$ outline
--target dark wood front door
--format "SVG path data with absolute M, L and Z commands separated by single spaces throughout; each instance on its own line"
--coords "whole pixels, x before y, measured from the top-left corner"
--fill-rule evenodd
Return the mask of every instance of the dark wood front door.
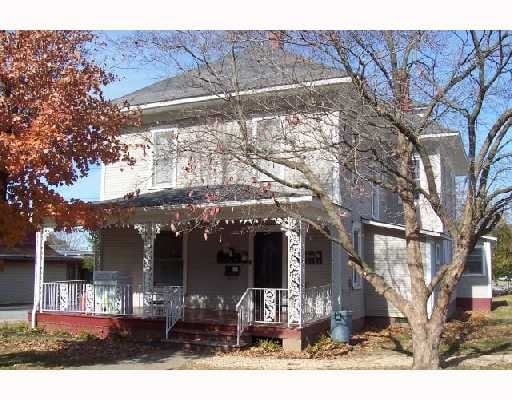
M 255 234 L 254 245 L 254 285 L 258 288 L 282 288 L 282 232 L 259 232 Z

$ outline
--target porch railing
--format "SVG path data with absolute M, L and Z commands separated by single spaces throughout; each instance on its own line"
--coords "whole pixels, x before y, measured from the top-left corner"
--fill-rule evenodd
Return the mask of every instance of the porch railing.
M 276 324 L 287 323 L 288 319 L 288 290 L 277 288 L 248 288 L 242 296 L 236 306 L 237 318 L 237 345 L 240 345 L 240 338 L 242 334 L 248 327 L 254 323 L 269 324 Z
M 144 293 L 141 285 L 98 283 L 88 283 L 84 281 L 58 281 L 43 283 L 43 287 L 41 299 L 41 312 L 65 312 L 112 315 L 133 315 L 166 318 L 168 298 L 179 287 L 164 286 L 154 288 L 146 298 L 146 303 L 144 307 Z
M 331 289 L 331 285 L 323 285 L 325 286 L 312 287 L 305 289 L 304 308 L 304 321 L 305 323 L 330 317 L 332 310 L 332 302 L 331 297 L 332 293 Z
M 178 320 L 183 319 L 184 313 L 184 299 L 183 288 L 179 286 L 172 286 L 174 287 L 169 287 L 165 294 L 166 298 L 165 307 L 166 322 L 165 335 L 167 340 L 169 336 L 169 333 L 174 326 Z

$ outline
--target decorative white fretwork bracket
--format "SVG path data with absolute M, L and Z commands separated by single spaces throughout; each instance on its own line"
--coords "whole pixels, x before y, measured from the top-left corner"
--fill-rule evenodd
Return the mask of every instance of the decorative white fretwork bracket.
M 154 241 L 156 237 L 160 232 L 162 225 L 151 223 L 147 223 L 145 224 L 135 224 L 134 227 L 142 238 L 143 242 L 143 311 L 145 315 L 150 315 L 153 304 L 152 294 L 154 279 Z

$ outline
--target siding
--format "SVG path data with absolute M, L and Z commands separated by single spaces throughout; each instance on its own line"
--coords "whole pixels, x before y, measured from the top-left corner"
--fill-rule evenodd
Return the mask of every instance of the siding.
M 3 265 L 0 265 L 0 304 L 29 303 L 33 303 L 34 271 L 34 263 L 29 261 L 15 261 L 5 260 Z M 63 263 L 50 262 L 46 262 L 45 266 L 44 281 L 49 282 L 67 279 L 67 265 Z
M 171 121 L 165 125 L 158 125 L 158 129 L 171 128 L 176 128 L 178 147 L 177 174 L 176 187 L 184 187 L 202 185 L 221 184 L 226 182 L 251 184 L 258 173 L 251 169 L 226 157 L 218 157 L 211 159 L 194 150 L 194 146 L 203 146 L 202 150 L 204 154 L 204 142 L 197 143 L 197 134 L 211 131 L 211 126 L 182 122 L 178 124 Z M 152 187 L 152 173 L 153 155 L 151 126 L 147 126 L 138 133 L 128 133 L 122 136 L 122 140 L 129 144 L 131 156 L 135 158 L 136 162 L 134 166 L 129 166 L 124 162 L 119 162 L 104 166 L 103 172 L 102 199 L 109 199 L 121 197 L 128 193 L 138 190 L 144 192 L 157 189 Z M 335 182 L 336 169 L 333 160 L 327 155 L 318 151 L 311 151 L 307 156 L 307 161 L 310 166 L 317 174 L 322 184 L 328 189 L 332 191 L 340 189 Z M 323 121 L 317 122 L 313 119 L 304 118 L 304 128 L 287 127 L 287 134 L 298 135 L 303 143 L 308 143 L 308 136 L 303 134 L 300 130 L 311 129 L 312 124 L 323 135 L 330 137 L 334 135 L 335 129 L 335 121 L 339 113 L 333 113 Z M 216 124 L 215 129 L 221 132 L 229 132 L 236 135 L 239 126 L 233 121 Z M 273 189 L 277 191 L 290 191 L 291 189 L 273 183 Z M 285 170 L 286 179 L 294 179 L 296 172 L 292 170 Z M 192 160 L 193 172 L 184 172 Z M 168 120 L 169 116 L 161 115 L 163 121 Z
M 115 228 L 103 229 L 101 235 L 102 263 L 102 270 L 111 271 L 120 271 L 127 275 L 133 285 L 142 285 L 143 243 L 141 237 L 134 229 Z
M 241 270 L 239 276 L 224 277 L 225 264 L 218 264 L 216 260 L 218 250 L 224 247 L 231 247 L 237 250 L 249 251 L 249 241 L 247 235 L 237 234 L 234 226 L 226 225 L 222 231 L 211 234 L 206 241 L 201 231 L 194 231 L 189 233 L 188 250 L 187 291 L 186 301 L 188 306 L 194 307 L 216 309 L 233 309 L 241 296 L 248 286 L 248 264 L 240 264 Z
M 410 289 L 409 275 L 407 269 L 405 251 L 405 240 L 396 231 L 371 228 L 367 226 L 365 230 L 365 253 L 367 261 L 372 265 L 376 272 L 385 278 L 385 280 L 399 290 L 403 296 L 409 297 Z M 379 316 L 400 317 L 403 315 L 399 311 L 382 296 L 376 293 L 372 286 L 366 284 L 366 311 L 368 316 Z
M 330 241 L 321 233 L 311 228 L 305 238 L 306 242 L 305 249 L 307 251 L 322 251 L 322 264 L 306 264 L 305 269 L 305 288 L 326 285 L 331 283 L 331 246 Z

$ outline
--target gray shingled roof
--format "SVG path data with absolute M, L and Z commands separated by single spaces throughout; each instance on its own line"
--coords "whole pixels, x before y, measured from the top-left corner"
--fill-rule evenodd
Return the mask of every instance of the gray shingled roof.
M 287 197 L 294 197 L 303 196 L 303 194 L 297 193 L 284 193 L 271 191 L 248 185 L 235 184 L 231 185 L 217 185 L 201 186 L 181 188 L 166 189 L 144 193 L 130 198 L 125 197 L 98 202 L 95 204 L 112 205 L 131 207 L 183 206 L 190 205 L 204 204 L 208 202 L 215 204 L 232 201 L 241 201 L 260 200 Z M 207 196 L 214 196 L 208 201 Z
M 243 50 L 238 54 L 236 63 L 238 80 L 240 89 L 244 90 L 291 84 L 345 76 L 341 71 L 307 59 L 297 54 L 282 49 L 274 50 L 267 46 L 256 46 Z M 216 72 L 211 74 L 205 65 L 201 65 L 195 68 L 177 75 L 160 81 L 114 100 L 118 102 L 127 102 L 131 105 L 138 105 L 156 102 L 190 98 L 224 92 L 224 90 L 235 91 L 235 87 L 231 83 L 234 63 L 230 54 L 209 66 Z M 219 76 L 224 77 L 220 83 L 214 80 Z

